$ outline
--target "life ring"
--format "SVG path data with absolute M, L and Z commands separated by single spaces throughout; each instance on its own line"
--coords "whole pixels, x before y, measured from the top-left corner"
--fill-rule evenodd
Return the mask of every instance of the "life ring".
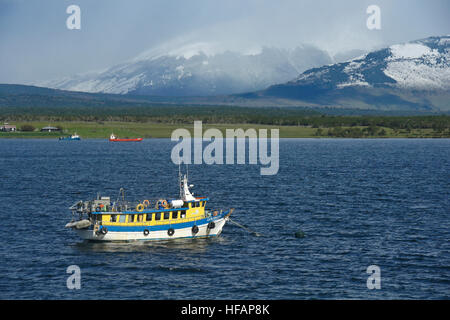
M 148 236 L 150 232 L 148 229 L 144 229 L 143 233 L 145 235 L 143 236 Z
M 158 199 L 157 206 L 158 208 L 159 206 L 160 204 L 163 208 L 167 209 L 169 207 L 168 202 L 164 199 L 160 199 L 159 201 Z
M 169 228 L 167 232 L 169 236 L 173 236 L 173 235 L 175 231 L 173 228 Z
M 218 215 L 218 211 L 214 211 L 213 214 L 213 216 L 217 216 Z
M 207 229 L 214 229 L 215 228 L 215 224 L 212 220 L 211 222 L 209 222 L 207 227 L 209 228 Z
M 102 227 L 100 231 L 102 233 L 100 234 L 106 235 L 108 233 L 108 229 L 106 227 Z
M 144 210 L 144 205 L 142 204 L 138 204 L 136 208 L 136 211 L 141 212 Z
M 194 225 L 191 230 L 194 235 L 198 233 L 199 229 L 197 225 Z
M 143 204 L 145 207 L 149 207 L 150 205 L 150 201 L 149 200 L 145 200 L 144 199 Z

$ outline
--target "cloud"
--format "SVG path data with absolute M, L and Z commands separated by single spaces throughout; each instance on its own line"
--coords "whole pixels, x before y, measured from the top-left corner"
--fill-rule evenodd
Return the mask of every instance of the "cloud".
M 357 49 L 369 50 L 373 48 L 430 36 L 450 33 L 450 22 L 448 15 L 450 4 L 447 0 L 439 0 L 428 2 L 417 0 L 348 0 L 344 1 L 306 0 L 232 0 L 222 1 L 200 0 L 181 1 L 169 0 L 136 0 L 132 1 L 108 0 L 76 0 L 81 9 L 81 30 L 67 30 L 65 23 L 67 17 L 66 8 L 75 1 L 60 0 L 25 1 L 21 0 L 0 0 L 0 82 L 27 83 L 105 68 L 137 56 L 143 52 L 157 48 L 163 48 L 165 44 L 175 45 L 187 45 L 191 42 L 200 43 L 214 43 L 224 49 L 253 52 L 262 46 L 295 47 L 303 43 L 315 45 L 328 51 L 333 55 Z M 372 4 L 380 5 L 382 15 L 382 30 L 371 31 L 366 28 L 366 8 Z

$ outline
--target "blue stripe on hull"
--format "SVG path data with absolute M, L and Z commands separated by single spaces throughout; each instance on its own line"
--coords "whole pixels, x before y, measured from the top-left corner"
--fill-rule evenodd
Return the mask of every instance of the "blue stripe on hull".
M 149 226 L 150 225 L 144 226 L 121 226 L 105 225 L 108 231 L 115 232 L 142 232 L 146 229 L 150 231 L 156 231 L 167 230 L 172 227 L 174 230 L 179 229 L 187 228 L 191 227 L 195 225 L 200 226 L 207 224 L 212 221 L 216 221 L 222 218 L 229 212 L 226 212 L 213 218 L 207 218 L 183 223 L 179 223 L 159 225 Z

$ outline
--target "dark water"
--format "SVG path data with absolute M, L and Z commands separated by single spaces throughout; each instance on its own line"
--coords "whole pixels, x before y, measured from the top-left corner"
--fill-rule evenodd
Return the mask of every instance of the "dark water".
M 280 172 L 274 176 L 260 176 L 258 165 L 190 165 L 190 175 L 196 194 L 210 196 L 209 208 L 235 207 L 234 219 L 261 233 L 264 237 L 256 237 L 231 224 L 226 225 L 221 236 L 216 239 L 140 244 L 98 244 L 84 243 L 71 231 L 63 228 L 72 216 L 66 208 L 76 201 L 95 197 L 98 191 L 115 198 L 120 187 L 125 187 L 130 200 L 161 196 L 176 196 L 178 167 L 170 162 L 170 152 L 173 145 L 169 140 L 147 140 L 141 143 L 110 143 L 98 140 L 67 142 L 44 140 L 4 140 L 0 141 L 1 264 L 0 269 L 0 299 L 305 299 L 371 299 L 450 298 L 450 202 L 450 140 L 321 140 L 295 139 L 280 141 Z M 81 269 L 81 290 L 69 290 L 66 286 L 68 265 L 78 265 Z M 368 290 L 366 269 L 369 265 L 378 265 L 381 270 L 381 290 Z M 300 229 L 307 235 L 303 238 L 295 238 L 294 233 Z

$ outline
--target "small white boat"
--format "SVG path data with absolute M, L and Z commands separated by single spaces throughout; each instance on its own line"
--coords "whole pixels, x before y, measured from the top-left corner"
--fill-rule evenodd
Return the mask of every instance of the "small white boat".
M 59 140 L 79 140 L 81 139 L 79 135 L 76 133 L 69 136 L 65 137 L 59 137 Z

